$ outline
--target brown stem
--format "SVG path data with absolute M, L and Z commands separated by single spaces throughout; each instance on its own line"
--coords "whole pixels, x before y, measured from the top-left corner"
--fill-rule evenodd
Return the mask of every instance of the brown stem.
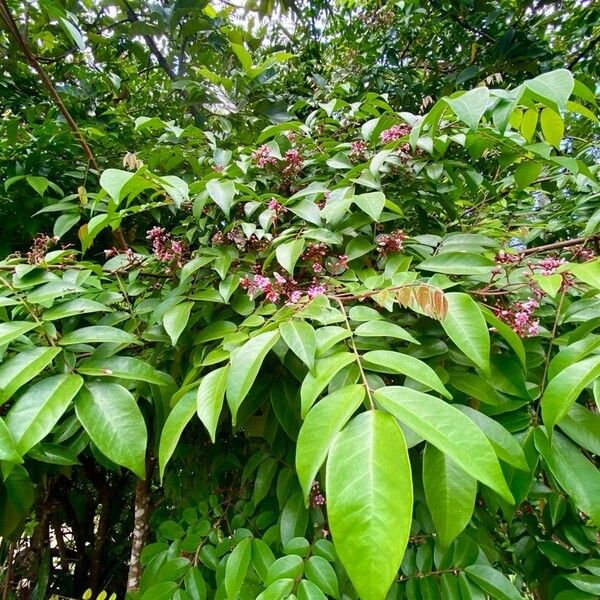
M 134 511 L 134 524 L 132 536 L 132 544 L 127 582 L 127 594 L 134 592 L 138 589 L 142 571 L 141 558 L 141 553 L 146 541 L 149 527 L 150 505 L 150 485 L 155 462 L 153 458 L 149 457 L 146 462 L 146 480 L 137 479 L 135 490 Z
M 58 547 L 61 569 L 65 574 L 69 573 L 68 561 L 66 547 L 62 531 L 62 523 L 55 512 L 51 519 L 52 528 L 55 534 L 57 546 Z
M 97 170 L 98 166 L 91 150 L 77 124 L 62 101 L 50 79 L 44 70 L 40 63 L 32 52 L 25 38 L 21 34 L 5 0 L 0 0 L 0 18 L 5 24 L 9 32 L 13 37 L 20 48 L 30 66 L 37 72 L 44 86 L 64 117 L 88 159 L 90 166 Z
M 158 47 L 153 37 L 148 34 L 143 34 L 142 36 L 150 50 L 157 60 L 162 69 L 163 69 L 170 79 L 174 79 L 176 77 L 175 73 Z M 132 22 L 139 20 L 138 15 L 136 14 L 128 0 L 122 0 L 122 3 L 126 10 L 129 18 Z
M 576 238 L 539 246 L 527 249 L 520 253 L 525 256 L 569 247 L 584 244 L 588 242 L 597 242 L 600 238 L 600 233 L 592 236 Z
M 99 590 L 100 576 L 103 564 L 102 562 L 103 550 L 107 535 L 110 505 L 110 494 L 111 490 L 108 485 L 104 485 L 99 495 L 99 502 L 101 506 L 95 538 L 95 543 L 93 552 L 91 558 L 90 587 L 96 594 Z
M 10 591 L 12 581 L 13 573 L 13 565 L 14 547 L 14 543 L 10 542 L 8 546 L 7 558 L 6 560 L 7 566 L 6 570 L 4 586 L 2 596 L 2 600 L 8 600 L 8 595 Z

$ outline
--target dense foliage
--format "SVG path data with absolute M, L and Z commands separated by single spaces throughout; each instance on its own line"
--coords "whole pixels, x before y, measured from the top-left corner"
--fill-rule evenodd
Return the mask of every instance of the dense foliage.
M 586 2 L 529 2 L 249 3 L 249 12 L 202 2 L 0 2 L 0 99 L 1 242 L 0 283 L 0 546 L 2 599 L 55 597 L 201 600 L 208 599 L 273 600 L 516 599 L 589 600 L 600 596 L 600 334 L 600 193 L 596 86 L 599 6 Z

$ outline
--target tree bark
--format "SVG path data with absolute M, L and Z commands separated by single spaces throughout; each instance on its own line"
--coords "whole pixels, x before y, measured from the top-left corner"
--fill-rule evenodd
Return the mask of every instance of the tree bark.
M 150 500 L 150 486 L 155 462 L 154 458 L 149 457 L 146 462 L 146 480 L 138 479 L 136 483 L 134 505 L 134 524 L 132 538 L 132 543 L 127 584 L 127 593 L 133 592 L 138 589 L 142 571 L 141 558 L 141 552 L 146 542 L 149 526 L 149 521 L 151 505 Z

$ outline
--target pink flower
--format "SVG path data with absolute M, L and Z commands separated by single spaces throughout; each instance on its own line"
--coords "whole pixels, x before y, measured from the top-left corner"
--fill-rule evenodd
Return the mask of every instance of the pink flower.
M 302 293 L 298 290 L 294 290 L 289 296 L 289 300 L 291 303 L 295 303 L 299 302 L 302 296 Z
M 402 230 L 396 230 L 388 234 L 381 234 L 376 237 L 377 247 L 378 245 L 377 251 L 381 254 L 386 255 L 392 252 L 398 252 L 403 250 L 403 243 L 406 238 L 406 236 Z
M 323 270 L 323 266 L 319 263 L 316 262 L 312 264 L 312 268 L 315 273 L 321 273 Z
M 270 147 L 266 145 L 262 145 L 256 150 L 252 154 L 252 158 L 257 166 L 260 168 L 264 168 L 270 164 L 275 164 L 278 160 L 272 155 L 272 151 Z
M 319 507 L 325 505 L 326 501 L 325 498 L 321 492 L 319 483 L 315 480 L 312 484 L 309 498 L 309 502 L 312 507 Z
M 538 268 L 541 269 L 541 275 L 550 275 L 556 272 L 559 267 L 566 262 L 564 258 L 548 257 L 539 262 L 534 268 Z
M 294 149 L 290 149 L 285 153 L 284 158 L 286 162 L 286 166 L 282 171 L 285 176 L 293 176 L 297 174 L 302 170 L 303 166 L 304 160 L 298 151 Z
M 533 311 L 539 307 L 539 302 L 533 298 L 527 299 L 529 300 L 516 302 L 514 306 L 507 309 L 497 309 L 496 312 L 498 317 L 507 324 L 521 337 L 527 337 L 539 334 L 539 320 L 533 318 Z
M 363 158 L 367 152 L 368 148 L 367 144 L 362 140 L 356 140 L 351 143 L 351 147 L 349 155 L 352 158 Z
M 395 141 L 405 136 L 410 133 L 411 129 L 408 125 L 404 124 L 397 124 L 384 131 L 380 134 L 380 142 L 386 144 Z
M 308 288 L 307 293 L 309 299 L 312 299 L 319 295 L 323 295 L 326 291 L 326 287 L 324 285 L 320 284 L 313 284 Z

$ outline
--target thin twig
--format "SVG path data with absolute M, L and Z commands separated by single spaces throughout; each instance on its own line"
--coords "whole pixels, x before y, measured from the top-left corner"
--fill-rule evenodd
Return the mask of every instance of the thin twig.
M 353 338 L 353 334 L 348 317 L 345 310 L 343 303 L 340 299 L 336 299 L 339 305 L 345 321 L 346 326 L 350 333 L 349 342 L 355 356 L 356 360 L 363 383 L 365 387 L 371 410 L 375 410 L 375 406 L 370 389 L 361 361 L 361 359 Z
M 0 0 L 0 18 L 5 24 L 9 32 L 13 37 L 24 55 L 27 61 L 38 74 L 44 86 L 64 117 L 88 159 L 90 165 L 96 170 L 99 168 L 92 152 L 77 124 L 71 115 L 60 97 L 48 75 L 46 73 L 40 63 L 32 52 L 26 40 L 20 32 L 5 0 Z

